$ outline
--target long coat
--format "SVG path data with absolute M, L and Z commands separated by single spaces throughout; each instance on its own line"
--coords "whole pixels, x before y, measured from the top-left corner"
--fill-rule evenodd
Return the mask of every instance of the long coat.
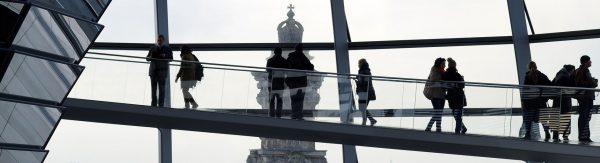
M 525 109 L 537 109 L 542 108 L 547 106 L 546 103 L 548 101 L 548 97 L 546 97 L 543 95 L 545 91 L 543 90 L 547 90 L 549 89 L 539 88 L 535 88 L 531 87 L 533 88 L 526 88 L 521 91 L 522 105 Z M 537 71 L 527 71 L 524 83 L 526 85 L 552 85 L 551 81 L 550 81 L 546 75 L 541 72 L 536 70 Z M 534 80 L 534 75 L 536 75 L 537 73 L 537 80 Z
M 370 76 L 369 77 L 365 76 L 361 76 L 357 77 L 356 87 L 356 91 L 357 93 L 362 92 L 368 92 L 368 100 L 371 101 L 376 100 L 376 96 L 375 91 L 373 86 L 372 77 L 370 77 L 371 74 L 372 75 L 369 67 L 368 64 L 362 64 L 364 65 L 359 68 L 359 75 L 368 75 Z

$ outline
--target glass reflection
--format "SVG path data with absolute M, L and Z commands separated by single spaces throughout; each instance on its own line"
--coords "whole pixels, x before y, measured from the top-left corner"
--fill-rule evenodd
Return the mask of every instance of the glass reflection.
M 56 102 L 62 102 L 68 92 L 82 71 L 82 67 L 55 62 L 42 59 L 21 54 L 15 53 L 11 61 L 1 82 L 0 92 L 3 93 L 34 98 Z

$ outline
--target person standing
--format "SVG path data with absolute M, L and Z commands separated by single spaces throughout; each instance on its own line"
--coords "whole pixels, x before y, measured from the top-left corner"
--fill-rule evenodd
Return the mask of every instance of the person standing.
M 569 92 L 571 91 L 562 90 L 560 96 L 553 100 L 553 108 L 559 108 L 560 112 L 558 124 L 552 124 L 552 126 L 558 126 L 558 128 L 553 131 L 553 135 L 552 137 L 555 142 L 560 140 L 558 135 L 562 134 L 563 140 L 567 140 L 570 133 L 571 119 L 572 95 L 563 92 Z M 568 64 L 570 65 L 564 65 L 559 72 L 557 72 L 555 77 L 552 82 L 554 86 L 569 87 L 575 87 L 575 82 L 573 77 L 575 70 L 575 66 Z
M 200 63 L 195 63 L 197 59 L 192 53 L 191 49 L 188 46 L 184 45 L 181 48 L 181 57 L 182 61 L 181 66 L 175 80 L 176 84 L 179 78 L 181 78 L 181 87 L 184 99 L 185 107 L 186 109 L 190 109 L 190 103 L 194 109 L 198 107 L 198 104 L 196 103 L 189 90 L 195 87 L 197 83 L 196 72 L 196 64 Z
M 579 108 L 578 129 L 579 133 L 578 137 L 580 142 L 592 142 L 590 135 L 589 122 L 591 118 L 591 110 L 593 107 L 593 101 L 595 98 L 594 91 L 588 90 L 584 90 L 582 94 L 578 96 L 577 100 L 579 104 Z M 589 69 L 592 65 L 592 62 L 589 56 L 585 55 L 580 58 L 580 63 L 581 63 L 580 67 L 575 70 L 575 83 L 576 87 L 592 88 L 596 88 L 598 85 L 598 80 L 592 77 Z
M 305 72 L 291 71 L 287 73 L 286 83 L 288 86 L 290 91 L 292 112 L 291 119 L 303 120 L 303 115 L 302 115 L 304 99 L 306 88 L 308 85 L 307 73 Z M 313 65 L 303 52 L 303 47 L 301 43 L 296 45 L 295 51 L 290 53 L 287 60 L 288 62 L 288 69 L 300 70 L 305 71 L 314 71 L 314 67 Z
M 149 70 L 149 74 L 151 81 L 151 106 L 164 107 L 166 78 L 168 77 L 169 73 L 169 63 L 173 58 L 171 49 L 168 45 L 164 43 L 164 39 L 165 39 L 163 35 L 159 35 L 157 39 L 156 45 L 152 46 L 149 51 L 147 57 L 146 55 L 146 60 L 150 62 Z M 156 95 L 158 90 L 158 96 Z
M 376 100 L 375 92 L 372 81 L 371 72 L 368 62 L 363 58 L 358 61 L 359 70 L 358 73 L 360 75 L 366 75 L 364 76 L 358 76 L 356 82 L 356 90 L 358 97 L 359 109 L 362 114 L 362 125 L 366 125 L 366 119 L 368 118 L 370 122 L 371 126 L 375 125 L 377 122 L 370 113 L 367 109 L 368 105 L 370 101 Z
M 543 88 L 531 87 L 526 87 L 522 92 L 523 118 L 525 125 L 525 134 L 524 139 L 531 140 L 532 122 L 539 122 L 539 117 L 540 109 L 547 106 L 546 103 L 548 99 L 541 96 Z M 525 77 L 524 85 L 551 85 L 551 82 L 546 75 L 539 71 L 535 62 L 531 61 L 528 65 L 528 70 Z
M 279 70 L 267 69 L 268 74 L 269 88 L 269 117 L 275 117 L 280 118 L 282 115 L 282 108 L 283 102 L 282 98 L 283 92 L 285 88 L 285 71 Z M 269 68 L 285 69 L 288 68 L 288 63 L 286 59 L 282 57 L 282 49 L 278 47 L 274 49 L 274 55 L 268 59 L 266 67 Z
M 443 81 L 453 81 L 456 83 L 449 83 L 448 85 L 446 97 L 450 108 L 451 109 L 456 122 L 455 130 L 455 134 L 466 134 L 467 129 L 463 122 L 462 115 L 463 117 L 463 109 L 466 104 L 466 100 L 464 90 L 465 87 L 464 78 L 458 71 L 456 67 L 456 62 L 452 58 L 448 58 L 448 67 L 443 77 Z
M 433 66 L 431 67 L 428 79 L 425 85 L 424 92 L 425 97 L 430 100 L 433 106 L 433 114 L 425 130 L 426 131 L 430 132 L 432 127 L 435 122 L 436 124 L 436 132 L 441 132 L 442 113 L 445 103 L 445 89 L 441 81 L 445 72 L 446 62 L 445 58 L 437 58 L 435 61 Z

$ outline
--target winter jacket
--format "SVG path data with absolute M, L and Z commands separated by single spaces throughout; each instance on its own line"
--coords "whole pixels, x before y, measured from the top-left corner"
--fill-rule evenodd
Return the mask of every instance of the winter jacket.
M 590 72 L 588 68 L 584 66 L 580 66 L 579 68 L 575 70 L 574 81 L 575 79 L 575 86 L 577 87 L 592 88 L 596 88 L 598 85 L 597 80 L 596 80 L 592 77 Z M 578 98 L 585 99 L 594 100 L 595 98 L 594 91 L 590 91 L 587 90 L 583 91 L 582 95 L 578 96 Z
M 149 74 L 149 76 L 157 76 L 160 78 L 166 78 L 169 72 L 168 73 L 169 65 L 169 61 L 165 61 L 168 60 L 172 60 L 173 58 L 172 52 L 171 48 L 167 45 L 159 46 L 156 45 L 151 47 L 148 53 L 146 61 L 150 61 Z M 155 59 L 164 59 L 162 60 L 153 60 Z M 162 57 L 161 54 L 165 54 Z
M 183 61 L 192 61 L 190 62 L 183 62 L 182 61 L 181 66 L 177 75 L 177 77 L 180 77 L 182 81 L 195 81 L 196 79 L 195 75 L 196 67 L 196 63 L 192 63 L 196 61 L 195 60 L 193 54 L 189 53 L 187 54 L 182 54 L 181 58 L 182 58 Z
M 458 72 L 456 68 L 448 68 L 444 74 L 443 76 L 443 80 L 446 81 L 451 81 L 462 82 L 460 83 L 448 83 L 446 98 L 448 101 L 450 109 L 451 108 L 461 108 L 465 106 L 466 106 L 466 100 L 464 90 L 465 87 L 464 80 L 463 76 L 459 73 Z
M 288 69 L 302 70 L 309 71 L 314 71 L 314 67 L 313 65 L 307 57 L 301 52 L 296 51 L 291 53 L 290 53 L 287 60 L 288 62 Z M 293 72 L 291 71 L 286 73 L 287 77 L 286 79 L 286 83 L 290 89 L 306 87 L 308 85 L 306 72 Z
M 552 82 L 554 86 L 569 87 L 574 87 L 575 85 L 575 81 L 573 76 L 564 68 L 562 68 L 556 75 Z M 553 107 L 557 108 L 560 107 L 563 114 L 568 112 L 571 111 L 572 102 L 571 98 L 572 98 L 571 94 L 558 94 L 558 97 L 555 97 L 553 101 Z
M 521 90 L 522 105 L 524 109 L 537 109 L 542 108 L 547 106 L 546 103 L 548 100 L 550 98 L 543 93 L 549 93 L 548 88 L 526 87 Z M 526 85 L 544 85 L 548 86 L 552 84 L 546 75 L 541 72 L 536 70 L 537 71 L 527 71 L 524 83 Z M 535 72 L 537 75 L 537 80 L 533 80 L 533 76 Z
M 361 75 L 370 75 L 368 76 L 358 76 L 356 82 L 356 91 L 357 93 L 362 92 L 368 92 L 368 100 L 373 101 L 371 100 L 376 100 L 376 96 L 372 81 L 372 77 L 369 76 L 372 75 L 369 67 L 368 64 L 364 63 L 359 69 L 358 74 Z
M 268 79 L 270 83 L 271 90 L 283 90 L 285 87 L 285 77 L 286 71 L 280 70 L 273 70 L 269 69 L 267 70 L 268 74 Z M 278 68 L 285 69 L 289 67 L 287 60 L 280 55 L 274 55 L 273 57 L 267 60 L 267 64 L 266 67 L 271 68 Z
M 429 99 L 429 100 L 438 99 L 445 99 L 445 93 L 446 95 L 445 89 L 440 81 L 441 81 L 443 77 L 443 73 L 439 72 L 435 67 L 432 67 L 429 75 L 428 80 L 425 85 L 424 92 L 425 97 Z

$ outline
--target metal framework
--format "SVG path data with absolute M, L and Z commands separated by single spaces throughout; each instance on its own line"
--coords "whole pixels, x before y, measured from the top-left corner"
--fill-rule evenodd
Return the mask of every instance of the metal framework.
M 177 109 L 159 109 L 147 106 L 77 99 L 68 99 L 63 106 L 67 108 L 63 118 L 73 120 L 147 127 L 154 127 L 193 131 L 285 139 L 343 144 L 350 144 L 364 146 L 430 152 L 510 159 L 559 162 L 583 162 L 596 162 L 600 157 L 600 148 L 590 145 L 586 145 L 529 141 L 516 138 L 475 135 L 460 135 L 441 133 L 432 133 L 406 129 L 385 128 L 321 122 L 306 121 L 234 114 L 209 111 L 200 111 Z

